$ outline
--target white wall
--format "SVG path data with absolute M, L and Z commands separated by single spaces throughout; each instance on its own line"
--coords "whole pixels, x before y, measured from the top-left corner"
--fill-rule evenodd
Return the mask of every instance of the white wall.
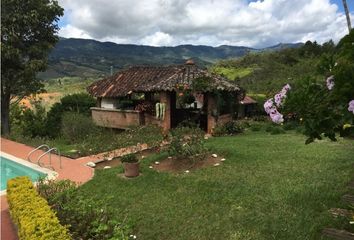
M 113 109 L 117 108 L 115 106 L 118 100 L 117 99 L 109 98 L 102 98 L 101 103 L 101 108 Z

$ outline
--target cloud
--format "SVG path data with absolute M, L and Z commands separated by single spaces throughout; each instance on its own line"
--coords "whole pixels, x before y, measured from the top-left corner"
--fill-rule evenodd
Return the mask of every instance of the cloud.
M 268 46 L 282 42 L 296 42 L 310 40 L 315 40 L 322 42 L 332 39 L 337 42 L 347 31 L 345 15 L 338 11 L 337 5 L 331 4 L 329 0 L 260 0 L 250 3 L 246 0 L 121 0 L 117 1 L 105 0 L 59 0 L 60 4 L 66 9 L 68 24 L 61 29 L 60 35 L 66 37 L 79 37 L 92 38 L 103 41 L 113 41 L 119 43 L 131 43 L 158 46 L 167 46 L 183 44 L 199 44 L 215 46 L 225 44 L 258 47 Z

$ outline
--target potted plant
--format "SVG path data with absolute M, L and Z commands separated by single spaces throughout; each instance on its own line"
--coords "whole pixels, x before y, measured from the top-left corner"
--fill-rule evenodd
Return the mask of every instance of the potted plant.
M 134 154 L 129 154 L 127 155 L 126 155 L 121 158 L 121 162 L 123 163 L 124 171 L 124 175 L 127 177 L 135 177 L 139 176 L 139 162 L 137 156 Z

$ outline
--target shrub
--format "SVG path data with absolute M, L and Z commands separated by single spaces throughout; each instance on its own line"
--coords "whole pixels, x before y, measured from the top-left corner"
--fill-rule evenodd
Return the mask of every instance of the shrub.
M 175 155 L 179 158 L 185 157 L 186 158 L 195 156 L 199 155 L 201 156 L 206 153 L 207 150 L 204 143 L 204 133 L 201 129 L 197 128 L 179 127 L 171 131 L 171 142 L 169 146 L 168 151 L 171 155 Z
M 232 135 L 244 132 L 244 127 L 239 123 L 236 121 L 230 121 L 223 124 L 217 125 L 214 129 L 213 134 L 214 136 L 231 135 Z
M 90 114 L 90 108 L 95 106 L 96 102 L 94 98 L 86 93 L 75 93 L 77 94 L 73 94 L 65 96 L 61 99 L 61 106 L 62 104 L 63 111 L 67 111 L 80 113 L 89 116 Z
M 134 163 L 138 162 L 138 159 L 136 155 L 134 154 L 128 154 L 121 157 L 121 162 L 124 163 Z
M 88 116 L 90 115 L 90 108 L 95 106 L 96 102 L 94 98 L 89 95 L 85 93 L 79 93 L 75 94 L 68 95 L 63 97 L 59 103 L 55 103 L 48 112 L 47 117 L 46 125 L 46 129 L 48 129 L 48 136 L 52 138 L 56 137 L 60 134 L 60 130 L 62 119 L 63 114 L 66 112 L 73 112 L 82 114 Z
M 114 216 L 113 209 L 107 206 L 103 201 L 84 198 L 79 195 L 77 191 L 78 191 L 76 184 L 67 180 L 62 180 L 58 181 L 40 182 L 39 192 L 45 196 L 52 207 L 57 213 L 58 217 L 62 223 L 68 225 L 74 239 L 93 240 L 109 239 L 122 240 L 128 240 L 130 228 L 126 225 L 115 220 Z
M 285 123 L 284 122 L 283 129 L 287 131 L 288 130 L 294 130 L 298 127 L 298 123 L 295 121 L 289 121 Z
M 271 129 L 270 133 L 273 135 L 281 134 L 285 133 L 285 130 L 279 126 L 275 126 Z
M 261 124 L 257 124 L 255 123 L 251 125 L 250 128 L 252 131 L 260 131 L 262 129 L 262 125 Z
M 67 240 L 71 238 L 66 227 L 60 225 L 59 221 L 55 214 L 48 205 L 45 199 L 39 196 L 28 177 L 18 177 L 8 181 L 7 188 L 7 196 L 11 217 L 14 222 L 18 227 L 19 238 L 23 240 L 31 240 L 35 239 L 42 240 Z
M 98 128 L 93 122 L 90 117 L 88 117 L 82 114 L 76 113 L 68 112 L 63 115 L 61 127 L 62 134 L 63 138 L 67 140 L 72 143 L 78 143 L 82 141 L 89 136 L 94 134 L 98 132 Z
M 33 110 L 29 108 L 22 108 L 22 114 L 20 117 L 20 125 L 22 129 L 22 133 L 24 136 L 32 138 L 37 137 L 43 137 L 47 135 L 46 122 L 46 111 L 44 107 L 39 103 L 41 102 L 35 102 L 33 105 L 34 109 Z

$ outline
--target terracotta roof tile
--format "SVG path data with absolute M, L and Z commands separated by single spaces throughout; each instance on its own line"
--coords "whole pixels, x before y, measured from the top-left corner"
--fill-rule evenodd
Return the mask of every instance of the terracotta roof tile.
M 212 79 L 212 86 L 213 88 L 225 91 L 238 91 L 240 90 L 238 86 L 224 78 L 218 75 L 212 74 L 203 69 L 201 69 L 194 65 L 174 65 L 172 66 L 161 66 L 157 67 L 145 66 L 136 66 L 125 69 L 113 75 L 93 83 L 87 89 L 92 96 L 99 97 L 118 97 L 125 96 L 130 92 L 142 92 L 165 91 L 171 91 L 176 90 L 176 84 L 190 84 L 196 78 L 206 76 L 210 76 Z

